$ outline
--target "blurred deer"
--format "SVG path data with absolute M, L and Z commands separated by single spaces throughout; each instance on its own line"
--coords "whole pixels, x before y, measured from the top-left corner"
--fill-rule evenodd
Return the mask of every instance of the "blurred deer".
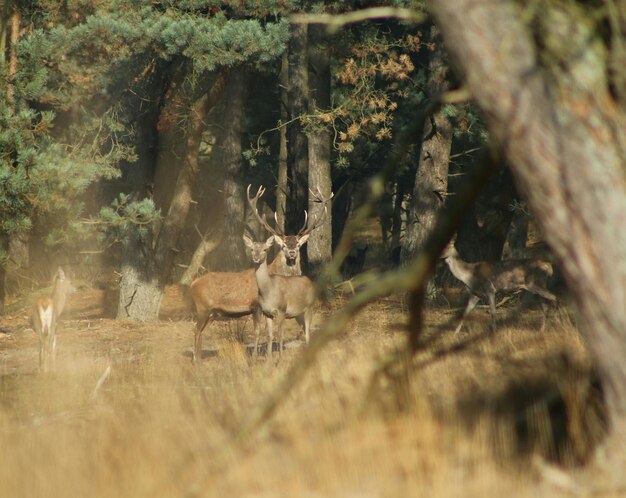
M 49 370 L 51 364 L 54 369 L 56 352 L 56 332 L 58 319 L 65 308 L 67 294 L 73 292 L 74 288 L 62 269 L 59 267 L 53 279 L 53 289 L 50 297 L 42 298 L 37 300 L 31 312 L 31 324 L 38 336 L 40 344 L 39 353 L 39 366 L 40 370 L 45 372 Z
M 279 356 L 281 356 L 283 348 L 283 323 L 285 318 L 295 318 L 303 328 L 307 345 L 310 335 L 310 329 L 313 316 L 313 308 L 317 300 L 315 284 L 306 276 L 294 276 L 274 275 L 270 274 L 267 264 L 267 254 L 275 241 L 275 236 L 271 236 L 263 243 L 253 241 L 248 237 L 244 235 L 243 239 L 246 245 L 251 251 L 252 260 L 256 267 L 256 282 L 258 290 L 260 308 L 266 317 L 266 324 L 268 335 L 268 360 L 272 357 L 273 334 L 273 325 L 275 320 L 279 338 Z
M 445 261 L 453 275 L 465 284 L 470 293 L 469 299 L 460 322 L 455 331 L 455 336 L 461 330 L 464 320 L 475 307 L 481 299 L 488 301 L 493 330 L 496 328 L 496 314 L 495 297 L 497 292 L 508 293 L 524 290 L 537 295 L 553 303 L 556 302 L 556 296 L 547 290 L 547 281 L 553 272 L 552 265 L 545 261 L 534 259 L 505 260 L 493 262 L 479 262 L 469 263 L 462 260 L 452 242 L 446 248 L 441 256 Z M 542 302 L 544 313 L 541 331 L 545 330 L 546 318 L 546 309 Z

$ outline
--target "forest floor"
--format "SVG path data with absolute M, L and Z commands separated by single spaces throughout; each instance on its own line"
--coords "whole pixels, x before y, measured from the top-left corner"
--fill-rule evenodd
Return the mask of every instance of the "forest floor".
M 251 358 L 246 344 L 252 341 L 250 318 L 213 323 L 204 335 L 203 363 L 195 367 L 190 364 L 194 325 L 184 296 L 173 286 L 165 295 L 160 323 L 148 324 L 112 320 L 105 292 L 84 287 L 70 296 L 59 330 L 56 369 L 48 374 L 38 374 L 38 339 L 28 324 L 26 305 L 13 305 L 0 322 L 0 497 L 218 497 L 436 497 L 571 496 L 569 485 L 545 479 L 544 469 L 558 468 L 575 473 L 604 435 L 602 395 L 594 383 L 588 352 L 568 313 L 561 310 L 550 315 L 545 332 L 539 332 L 541 310 L 511 302 L 499 309 L 499 330 L 490 335 L 486 309 L 477 309 L 465 330 L 454 337 L 457 309 L 445 306 L 427 310 L 423 349 L 417 353 L 407 374 L 398 363 L 387 368 L 388 360 L 404 344 L 406 315 L 402 299 L 396 296 L 373 303 L 354 318 L 343 336 L 326 347 L 304 379 L 285 399 L 273 417 L 244 441 L 233 442 L 250 413 L 276 388 L 303 349 L 289 348 L 280 359 Z M 341 307 L 344 297 L 318 310 L 313 330 L 318 330 Z M 287 321 L 287 337 L 291 345 L 301 344 L 295 322 Z M 586 473 L 586 481 L 601 480 L 601 474 Z M 605 490 L 602 497 L 621 496 L 618 491 Z M 462 307 L 459 295 L 451 301 Z

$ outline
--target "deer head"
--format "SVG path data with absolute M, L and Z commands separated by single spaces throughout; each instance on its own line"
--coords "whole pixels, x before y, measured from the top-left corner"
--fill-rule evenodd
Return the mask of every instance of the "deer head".
M 324 204 L 324 208 L 321 215 L 316 217 L 310 224 L 307 211 L 304 212 L 304 222 L 302 227 L 296 235 L 287 235 L 278 228 L 277 216 L 274 212 L 274 218 L 276 222 L 276 228 L 272 227 L 265 218 L 265 216 L 260 214 L 257 205 L 258 200 L 262 197 L 265 192 L 265 188 L 261 185 L 253 197 L 250 195 L 251 185 L 247 187 L 247 196 L 248 202 L 253 212 L 258 220 L 267 231 L 273 235 L 273 240 L 281 247 L 288 266 L 298 265 L 299 251 L 302 245 L 307 242 L 310 233 L 318 227 L 324 219 L 328 210 L 327 204 L 332 199 L 333 193 L 328 198 L 324 198 L 318 187 L 317 192 L 310 192 L 315 198 L 315 202 L 320 202 Z
M 243 234 L 243 239 L 246 246 L 250 249 L 251 259 L 255 265 L 260 265 L 265 262 L 267 257 L 267 253 L 274 243 L 274 236 L 270 236 L 265 242 L 255 242 L 247 236 Z

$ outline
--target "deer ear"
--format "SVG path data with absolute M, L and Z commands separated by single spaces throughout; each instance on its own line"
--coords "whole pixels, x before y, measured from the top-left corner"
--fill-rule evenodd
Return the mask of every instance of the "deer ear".
M 273 236 L 275 242 L 282 248 L 284 246 L 284 242 L 282 238 L 280 236 L 276 235 Z
M 275 240 L 275 236 L 273 235 L 266 240 L 265 245 L 268 249 L 273 245 Z
M 246 235 L 244 233 L 243 238 L 243 240 L 245 244 L 247 247 L 251 248 L 253 247 L 253 243 L 251 239 Z
M 305 242 L 306 243 L 310 235 L 311 234 L 306 234 L 302 236 L 301 236 L 298 241 L 298 246 L 302 246 Z

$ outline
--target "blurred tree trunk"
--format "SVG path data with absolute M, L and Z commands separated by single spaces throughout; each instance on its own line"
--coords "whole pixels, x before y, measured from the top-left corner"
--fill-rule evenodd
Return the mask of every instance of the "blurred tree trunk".
M 401 264 L 408 263 L 422 247 L 432 231 L 440 211 L 444 204 L 448 183 L 448 171 L 452 138 L 452 124 L 440 109 L 425 125 L 419 163 L 413 188 L 413 192 L 409 206 L 408 221 L 400 257 Z M 430 54 L 428 77 L 426 88 L 429 99 L 434 99 L 449 88 L 448 75 L 448 66 L 443 49 L 439 31 L 435 25 L 430 28 L 430 43 L 433 48 Z
M 310 25 L 309 30 L 309 44 L 308 49 L 309 71 L 309 114 L 314 114 L 320 110 L 325 111 L 330 108 L 330 56 L 328 40 L 325 34 L 325 27 L 318 25 Z M 331 166 L 330 167 L 331 139 L 330 130 L 322 123 L 316 123 L 308 133 L 308 186 L 316 193 L 318 188 L 324 198 L 329 198 L 332 191 Z M 329 262 L 332 256 L 332 211 L 330 201 L 327 205 L 328 211 L 322 225 L 312 232 L 307 244 L 307 249 L 309 272 L 312 276 L 316 276 L 321 272 L 323 265 Z M 310 220 L 316 220 L 323 215 L 323 204 L 316 202 L 314 197 L 309 192 L 308 211 Z
M 459 227 L 456 243 L 456 247 L 464 258 L 468 261 L 491 261 L 501 259 L 504 246 L 513 216 L 511 206 L 517 197 L 512 175 L 509 167 L 500 167 L 488 180 L 483 190 L 466 214 Z
M 588 6 L 572 3 L 536 4 L 536 23 L 526 21 L 515 3 L 510 1 L 486 3 L 475 0 L 440 0 L 429 5 L 440 28 L 448 50 L 483 113 L 492 137 L 503 148 L 520 190 L 562 269 L 580 318 L 579 324 L 592 352 L 603 384 L 609 417 L 609 437 L 604 445 L 603 461 L 618 473 L 623 472 L 626 456 L 626 308 L 626 233 L 623 225 L 626 215 L 626 107 L 623 93 L 613 91 L 614 83 L 620 79 L 608 70 L 611 47 L 624 45 L 624 30 L 613 31 L 607 47 L 602 32 L 596 32 Z M 530 32 L 531 27 L 539 26 L 537 32 Z
M 307 50 L 307 35 L 308 29 L 306 24 L 295 24 L 291 26 L 292 32 L 288 47 L 289 74 L 288 97 L 288 112 L 290 123 L 287 129 L 290 194 L 287 203 L 287 210 L 286 231 L 293 232 L 299 230 L 303 221 L 303 211 L 307 209 L 308 157 L 308 150 L 307 139 L 302 122 L 299 118 L 307 115 L 308 75 Z
M 526 244 L 528 236 L 529 217 L 527 212 L 523 205 L 516 205 L 513 209 L 512 218 L 507 237 L 512 259 L 518 259 L 526 257 Z
M 242 67 L 232 70 L 225 96 L 228 111 L 224 117 L 223 124 L 225 132 L 222 141 L 220 155 L 225 172 L 223 191 L 225 205 L 223 222 L 224 232 L 224 239 L 219 251 L 222 259 L 222 270 L 227 271 L 238 271 L 249 267 L 248 259 L 245 253 L 242 236 L 244 230 L 245 204 L 245 192 L 241 180 L 244 176 L 243 171 L 242 138 L 245 102 L 245 96 L 247 88 L 246 71 Z

